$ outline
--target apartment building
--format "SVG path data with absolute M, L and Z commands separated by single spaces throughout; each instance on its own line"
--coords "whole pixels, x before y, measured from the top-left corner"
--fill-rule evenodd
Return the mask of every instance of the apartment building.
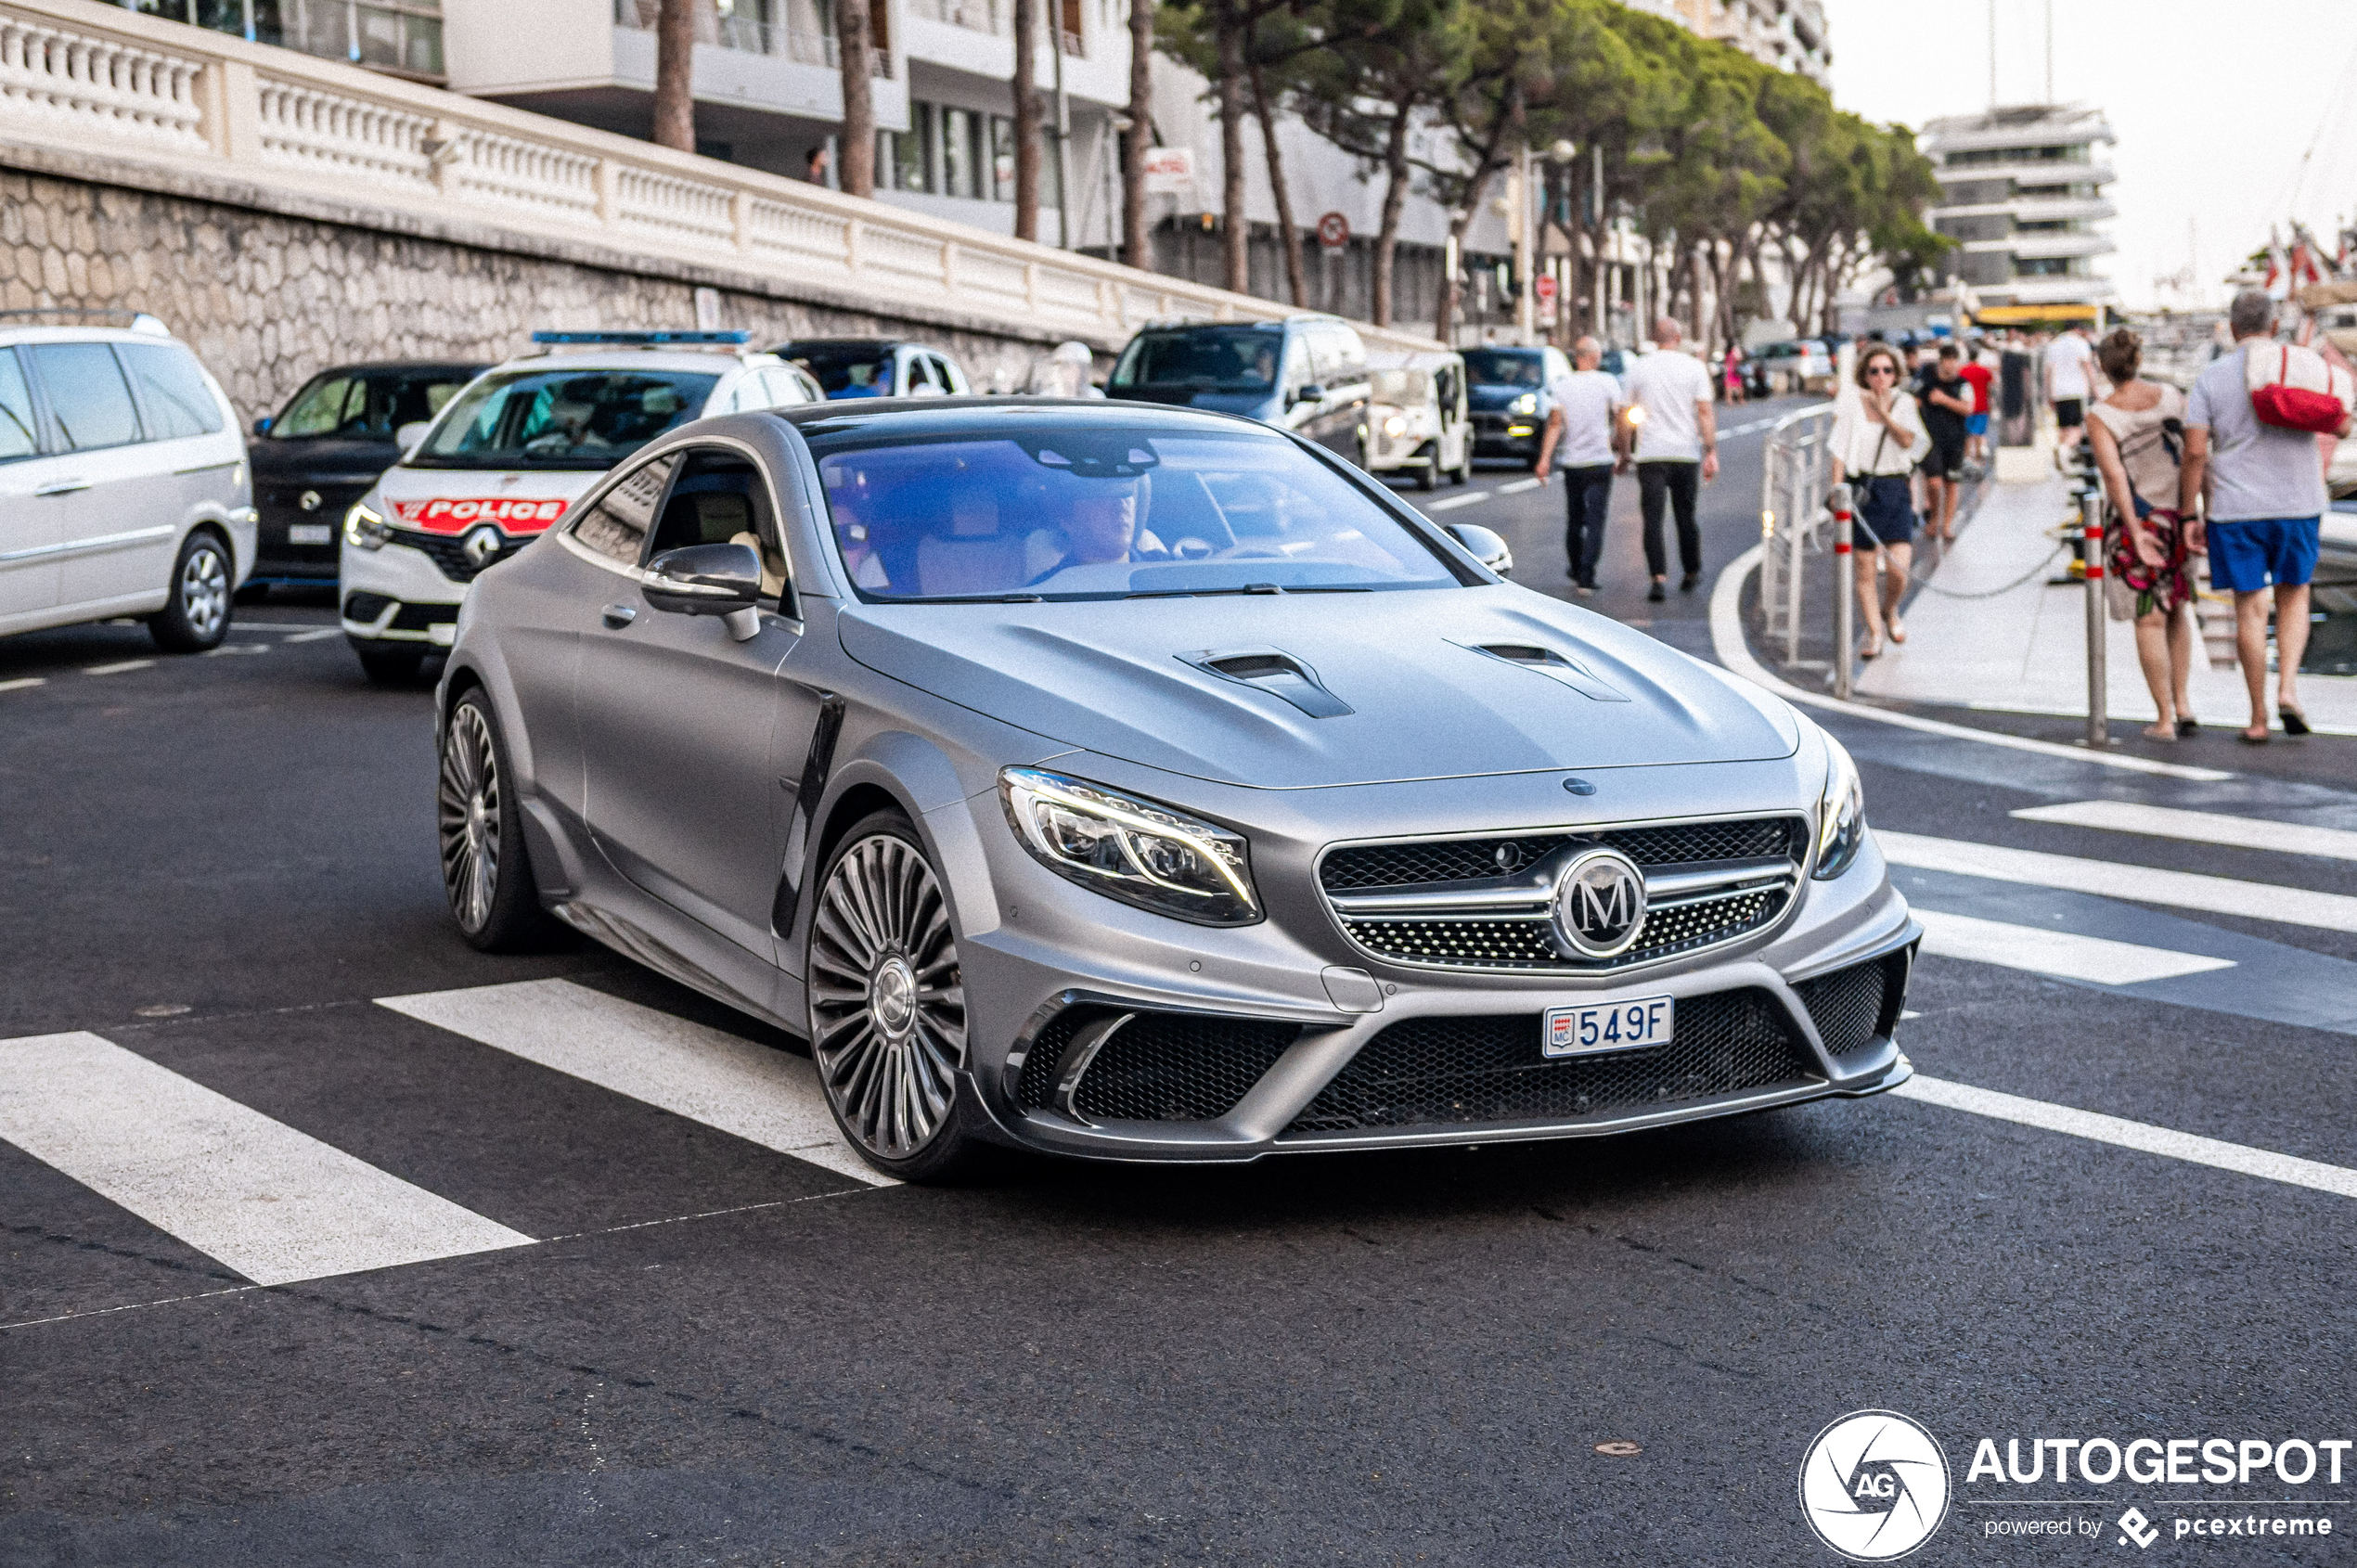
M 1919 146 L 1936 167 L 1942 198 L 1929 215 L 1937 230 L 1960 241 L 1953 270 L 1984 305 L 2105 304 L 2116 298 L 2111 281 L 2096 269 L 2096 259 L 2116 251 L 2106 225 L 2117 212 L 2103 191 L 2116 177 L 2104 148 L 2116 140 L 2101 109 L 2082 104 L 2015 106 L 1932 121 L 1921 132 Z
M 1628 0 L 1634 7 L 1673 19 L 1701 36 L 1730 44 L 1763 64 L 1801 74 L 1827 85 L 1832 58 L 1828 30 L 1821 0 Z

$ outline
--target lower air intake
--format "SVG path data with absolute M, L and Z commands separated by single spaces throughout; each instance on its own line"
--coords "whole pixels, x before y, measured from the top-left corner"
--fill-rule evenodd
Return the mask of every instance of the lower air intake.
M 1900 952 L 1797 983 L 1795 989 L 1807 1008 L 1828 1051 L 1838 1058 L 1870 1047 L 1877 1036 L 1889 1035 L 1896 1026 L 1898 1010 L 1904 995 L 1907 956 Z
M 1225 1116 L 1273 1065 L 1299 1035 L 1299 1025 L 1261 1021 L 1148 1012 L 1136 1015 L 1102 1043 L 1075 1090 L 1072 1108 L 1088 1120 L 1199 1122 Z M 1104 1012 L 1085 1007 L 1067 1009 L 1046 1025 L 1033 1041 L 1018 1080 L 1018 1101 L 1026 1109 L 1043 1109 L 1053 1103 L 1057 1060 L 1079 1026 Z

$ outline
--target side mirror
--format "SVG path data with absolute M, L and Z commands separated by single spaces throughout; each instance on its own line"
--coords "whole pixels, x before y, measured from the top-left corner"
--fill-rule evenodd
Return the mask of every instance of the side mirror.
M 1513 562 L 1510 548 L 1500 534 L 1484 527 L 1468 523 L 1444 523 L 1445 531 L 1486 568 L 1501 576 L 1512 576 Z
M 431 421 L 414 421 L 398 426 L 395 432 L 395 442 L 405 458 L 420 444 L 431 428 Z
M 760 629 L 755 607 L 761 598 L 762 575 L 760 557 L 752 546 L 738 544 L 710 544 L 676 548 L 660 553 L 648 563 L 649 579 L 641 586 L 642 596 L 654 610 L 674 613 L 723 617 L 734 640 L 749 640 Z
M 258 437 L 266 435 L 274 423 L 273 418 L 263 417 L 255 419 L 252 425 L 252 433 Z
M 1327 394 L 1326 390 L 1321 384 L 1313 383 L 1303 386 L 1296 390 L 1292 398 L 1294 404 L 1322 402 Z

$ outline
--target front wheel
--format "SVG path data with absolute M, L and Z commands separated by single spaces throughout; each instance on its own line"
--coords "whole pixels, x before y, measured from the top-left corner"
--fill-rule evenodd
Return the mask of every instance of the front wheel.
M 528 948 L 547 929 L 522 832 L 520 805 L 515 796 L 506 750 L 487 698 L 479 688 L 460 697 L 443 733 L 437 806 L 440 858 L 447 900 L 464 938 L 477 949 L 493 953 Z
M 1452 483 L 1461 486 L 1470 483 L 1473 474 L 1473 463 L 1469 442 L 1465 454 L 1462 456 L 1458 466 L 1451 475 Z
M 855 825 L 831 854 L 812 915 L 805 968 L 812 1054 L 833 1117 L 863 1159 L 903 1180 L 942 1180 L 969 1172 L 985 1151 L 960 1112 L 956 1073 L 964 1064 L 966 1015 L 959 955 L 946 894 L 913 825 L 898 812 L 882 810 Z
M 208 651 L 222 642 L 230 625 L 233 568 L 226 547 L 217 534 L 199 530 L 185 539 L 172 570 L 165 606 L 147 620 L 151 637 L 165 652 L 189 653 Z
M 1421 492 L 1429 492 L 1436 488 L 1439 467 L 1439 462 L 1436 455 L 1420 469 L 1416 481 L 1417 489 Z

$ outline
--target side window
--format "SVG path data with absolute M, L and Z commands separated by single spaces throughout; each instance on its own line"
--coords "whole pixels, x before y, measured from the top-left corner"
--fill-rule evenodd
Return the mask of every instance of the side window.
M 140 440 L 139 425 L 131 394 L 111 349 L 106 343 L 52 343 L 29 346 L 28 350 L 67 450 L 87 450 L 125 444 Z
M 1369 378 L 1365 347 L 1356 332 L 1346 327 L 1335 326 L 1321 328 L 1325 351 L 1334 362 L 1329 384 L 1356 384 L 1365 382 Z
M 763 558 L 763 598 L 774 607 L 782 593 L 789 572 L 779 546 L 779 532 L 769 504 L 767 484 L 760 469 L 745 456 L 728 449 L 700 449 L 690 452 L 664 502 L 650 551 L 650 559 L 666 550 L 698 545 L 738 543 L 752 546 Z
M 934 357 L 934 374 L 944 393 L 956 394 L 963 390 L 960 385 L 960 379 L 953 371 L 947 361 L 937 355 Z
M 907 378 L 906 395 L 933 395 L 942 390 L 935 381 L 931 356 L 921 353 L 910 353 L 907 357 Z
M 762 372 L 766 406 L 781 407 L 796 405 L 808 400 L 801 383 L 789 368 L 771 368 Z
M 1304 336 L 1294 335 L 1288 340 L 1285 346 L 1281 387 L 1288 401 L 1300 389 L 1317 380 L 1307 340 Z
M 0 462 L 38 455 L 39 444 L 29 386 L 15 351 L 0 347 Z
M 117 349 L 137 387 L 154 439 L 170 439 L 219 432 L 224 421 L 210 388 L 189 350 L 176 344 L 118 344 Z
M 657 507 L 678 456 L 672 452 L 640 466 L 623 477 L 573 526 L 575 538 L 597 552 L 626 566 L 638 563 Z

